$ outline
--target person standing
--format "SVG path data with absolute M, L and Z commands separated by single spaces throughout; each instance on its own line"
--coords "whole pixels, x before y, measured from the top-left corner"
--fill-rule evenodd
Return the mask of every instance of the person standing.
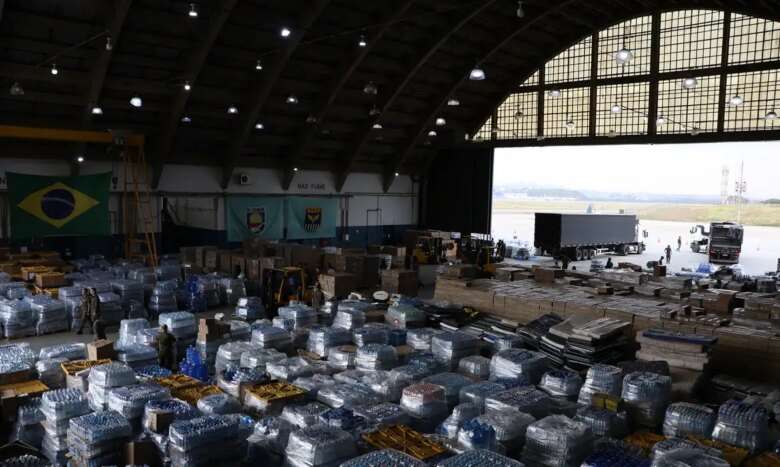
M 90 325 L 86 328 L 92 330 L 94 323 L 92 319 L 92 314 L 90 308 L 90 290 L 87 288 L 83 288 L 81 296 L 81 303 L 79 307 L 80 315 L 80 324 L 76 334 L 81 335 L 86 324 L 88 320 Z
M 670 245 L 667 245 L 667 247 L 665 249 L 666 263 L 669 264 L 671 259 L 672 251 L 672 249 Z
M 678 236 L 677 243 L 677 250 L 678 252 L 681 251 L 682 244 L 682 240 L 681 236 Z
M 105 323 L 102 318 L 102 312 L 100 304 L 99 297 L 95 288 L 89 288 L 89 295 L 91 316 L 93 331 L 96 340 L 106 339 L 105 328 Z
M 605 264 L 605 269 L 613 269 L 614 265 L 611 257 L 608 257 L 606 265 Z
M 562 268 L 563 270 L 567 270 L 570 262 L 570 260 L 567 254 L 563 253 L 561 256 L 561 260 Z
M 315 285 L 314 289 L 312 293 L 312 306 L 316 312 L 319 312 L 324 300 L 324 295 L 321 289 L 321 286 L 318 280 Z
M 162 325 L 160 331 L 158 338 L 158 362 L 161 367 L 174 371 L 175 364 L 174 351 L 176 339 L 173 335 L 169 333 L 167 325 Z

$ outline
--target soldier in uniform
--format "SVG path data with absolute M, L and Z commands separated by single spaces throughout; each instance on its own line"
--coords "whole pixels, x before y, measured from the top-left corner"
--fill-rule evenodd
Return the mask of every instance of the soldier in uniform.
M 173 335 L 169 333 L 167 325 L 162 325 L 160 334 L 158 337 L 158 360 L 161 367 L 174 371 L 175 364 L 174 353 L 176 339 Z
M 82 294 L 80 308 L 80 325 L 77 334 L 82 334 L 87 321 L 89 321 L 89 325 L 87 329 L 92 329 L 94 325 L 92 314 L 91 305 L 91 293 L 89 288 L 82 288 Z
M 315 285 L 312 295 L 312 306 L 315 311 L 319 312 L 324 300 L 324 295 L 321 289 L 321 286 L 318 280 Z

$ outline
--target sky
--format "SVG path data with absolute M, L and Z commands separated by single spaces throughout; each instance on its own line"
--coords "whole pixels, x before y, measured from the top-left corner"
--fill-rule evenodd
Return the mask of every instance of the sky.
M 733 195 L 741 161 L 744 161 L 744 178 L 747 183 L 746 198 L 760 200 L 780 197 L 780 142 L 756 142 L 644 145 L 531 147 L 527 148 L 500 148 L 495 151 L 494 184 L 520 183 L 538 186 L 609 192 L 720 196 L 721 175 L 724 164 L 730 168 L 729 192 Z

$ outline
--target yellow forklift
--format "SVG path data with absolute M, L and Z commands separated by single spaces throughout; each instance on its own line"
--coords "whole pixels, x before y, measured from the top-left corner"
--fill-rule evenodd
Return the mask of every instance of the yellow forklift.
M 474 264 L 482 271 L 485 276 L 491 277 L 496 273 L 497 264 L 503 262 L 506 251 L 506 246 L 501 239 L 495 244 L 491 235 L 483 234 L 462 235 L 458 249 L 460 258 L 463 263 Z
M 446 252 L 443 243 L 442 238 L 423 236 L 417 238 L 413 255 L 417 265 L 434 265 L 446 262 Z
M 263 292 L 265 305 L 268 310 L 272 310 L 272 314 L 276 316 L 276 310 L 282 306 L 286 306 L 292 301 L 299 301 L 305 303 L 311 303 L 312 291 L 309 287 L 306 273 L 303 268 L 295 267 L 283 267 L 267 270 L 263 272 Z

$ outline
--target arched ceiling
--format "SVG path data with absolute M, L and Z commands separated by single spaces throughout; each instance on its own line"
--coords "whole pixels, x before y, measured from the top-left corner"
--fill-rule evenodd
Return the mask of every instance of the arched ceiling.
M 412 173 L 419 171 L 437 148 L 447 146 L 479 128 L 494 108 L 528 76 L 553 56 L 590 34 L 625 19 L 650 12 L 686 8 L 717 8 L 773 19 L 780 17 L 780 3 L 775 0 L 597 0 L 524 0 L 524 17 L 518 18 L 516 0 L 395 0 L 368 2 L 349 0 L 197 0 L 198 18 L 189 17 L 190 2 L 170 0 L 0 0 L 0 124 L 83 129 L 129 129 L 147 135 L 147 157 L 159 172 L 165 163 L 209 164 L 222 167 L 226 184 L 236 166 L 280 168 L 289 184 L 296 168 L 334 170 L 340 186 L 350 171 L 377 171 L 390 180 L 395 172 Z M 73 158 L 77 151 L 87 151 L 90 158 L 106 157 L 102 149 L 0 140 L 0 157 L 28 156 Z M 486 69 L 488 80 L 473 83 L 466 78 L 476 63 Z M 439 116 L 448 122 L 434 137 L 427 136 Z M 135 93 L 143 97 L 143 107 L 135 110 L 128 102 Z M 7 92 L 15 81 L 25 89 L 23 97 Z M 369 82 L 377 88 L 376 96 L 363 92 Z M 445 105 L 454 96 L 461 102 L 457 108 Z M 283 26 L 293 31 L 286 39 L 279 35 Z M 93 104 L 102 107 L 103 115 L 92 115 Z M 106 35 L 112 37 L 112 50 L 105 50 Z M 55 77 L 49 71 L 55 62 L 60 73 Z M 228 114 L 229 106 L 236 106 L 237 114 Z M 293 94 L 299 103 L 286 103 Z M 264 69 L 254 69 L 260 59 Z M 375 106 L 380 115 L 369 115 Z M 193 89 L 184 91 L 185 80 Z

